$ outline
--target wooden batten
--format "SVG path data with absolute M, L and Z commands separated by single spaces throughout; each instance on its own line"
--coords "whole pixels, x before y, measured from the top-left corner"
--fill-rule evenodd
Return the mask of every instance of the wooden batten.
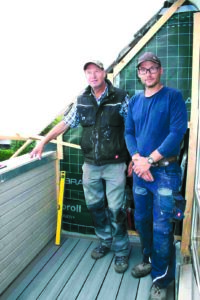
M 57 156 L 55 168 L 56 178 L 56 193 L 57 199 L 56 197 L 57 201 L 57 206 L 58 204 L 59 195 L 59 191 L 60 175 L 60 161 Z
M 114 73 L 107 73 L 107 77 L 113 84 L 113 78 L 114 80 L 113 74 Z
M 28 140 L 40 140 L 44 137 L 39 135 L 24 136 L 20 135 L 10 136 L 2 136 L 1 134 L 0 139 L 17 140 L 27 141 Z M 56 144 L 60 144 L 60 145 L 74 148 L 79 149 L 81 148 L 80 145 L 75 144 L 61 141 L 58 141 L 54 139 L 55 140 L 51 140 L 50 142 Z
M 139 41 L 118 64 L 115 66 L 113 71 L 114 77 L 122 70 L 137 53 L 143 48 L 146 44 L 155 34 L 168 20 L 176 11 L 185 1 L 186 0 L 179 0 L 175 2 L 159 20 L 151 27 L 148 31 Z
M 63 139 L 63 135 L 62 134 L 58 136 L 57 139 L 57 157 L 59 160 L 63 159 L 63 144 L 62 146 Z
M 12 155 L 11 158 L 17 157 L 25 148 L 33 142 L 33 140 L 31 139 L 30 139 L 26 140 L 26 142 Z
M 196 152 L 197 147 L 198 125 L 198 119 L 199 109 L 198 111 L 199 94 L 200 58 L 200 37 L 199 33 L 200 17 L 200 13 L 194 13 L 194 19 L 193 42 L 193 51 L 192 74 L 192 92 L 191 96 L 192 100 L 191 105 L 190 128 L 189 140 L 188 159 L 187 175 L 186 186 L 186 198 L 187 202 L 186 206 L 185 217 L 183 224 L 183 231 L 182 238 L 181 251 L 184 256 L 190 256 L 190 250 L 191 230 L 192 210 L 194 194 L 194 190 L 196 161 L 197 154 Z

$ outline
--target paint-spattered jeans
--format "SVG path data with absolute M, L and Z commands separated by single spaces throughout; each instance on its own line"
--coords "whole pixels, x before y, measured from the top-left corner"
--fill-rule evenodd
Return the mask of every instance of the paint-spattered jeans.
M 173 231 L 173 224 L 171 220 L 173 216 L 173 211 L 175 204 L 173 194 L 179 190 L 181 179 L 181 171 L 179 166 L 177 163 L 173 163 L 166 167 L 151 167 L 150 170 L 154 178 L 154 182 L 147 182 L 140 178 L 135 174 L 133 174 L 133 192 L 135 207 L 135 224 L 140 236 L 143 254 L 143 259 L 145 263 L 151 261 L 152 265 L 152 271 L 151 273 L 153 281 L 157 283 L 162 288 L 167 287 L 171 281 L 175 278 L 175 251 Z
M 126 163 L 113 164 L 109 164 L 101 166 L 96 166 L 84 163 L 83 168 L 83 187 L 87 206 L 92 215 L 96 234 L 100 240 L 102 244 L 110 248 L 115 252 L 116 256 L 128 256 L 128 251 L 129 241 L 126 223 L 125 200 L 125 185 L 126 179 L 125 175 L 126 167 Z M 105 205 L 105 192 L 107 197 L 108 206 L 106 209 Z M 105 183 L 103 187 L 103 179 Z

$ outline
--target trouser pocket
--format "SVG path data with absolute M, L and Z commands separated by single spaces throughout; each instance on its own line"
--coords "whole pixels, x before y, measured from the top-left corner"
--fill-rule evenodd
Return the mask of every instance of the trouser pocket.
M 186 205 L 186 201 L 183 197 L 180 192 L 173 192 L 173 194 L 175 205 L 173 211 L 173 215 L 172 220 L 173 222 L 180 221 L 184 218 L 184 214 Z

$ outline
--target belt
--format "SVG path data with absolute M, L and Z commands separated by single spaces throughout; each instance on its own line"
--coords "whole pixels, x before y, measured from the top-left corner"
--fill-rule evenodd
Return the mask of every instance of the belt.
M 171 163 L 173 162 L 177 162 L 178 161 L 178 157 L 176 156 L 171 156 L 173 157 L 164 158 L 159 161 L 152 164 L 151 166 L 154 167 L 160 167 L 167 166 Z

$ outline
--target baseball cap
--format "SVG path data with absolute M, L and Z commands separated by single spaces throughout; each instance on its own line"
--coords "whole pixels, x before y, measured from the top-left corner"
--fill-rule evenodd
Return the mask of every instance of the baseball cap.
M 150 52 L 147 52 L 143 54 L 138 58 L 138 62 L 137 67 L 138 68 L 140 64 L 146 61 L 151 61 L 161 66 L 161 62 L 160 60 L 154 53 Z
M 97 66 L 101 69 L 104 70 L 103 62 L 102 64 L 100 61 L 96 60 L 93 60 L 89 61 L 83 65 L 85 66 L 83 67 L 84 71 L 86 70 L 89 64 L 93 64 Z

